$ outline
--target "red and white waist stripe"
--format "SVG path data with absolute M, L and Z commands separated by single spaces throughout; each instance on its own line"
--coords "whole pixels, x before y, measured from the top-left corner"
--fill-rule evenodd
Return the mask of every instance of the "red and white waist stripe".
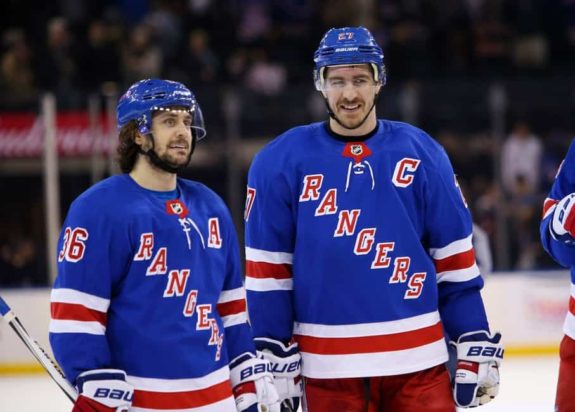
M 384 376 L 400 374 L 423 370 L 447 361 L 448 357 L 443 331 L 438 312 L 426 314 L 394 321 L 348 325 L 323 325 L 295 322 L 294 337 L 299 344 L 302 361 L 302 374 L 307 377 L 318 378 L 331 378 Z

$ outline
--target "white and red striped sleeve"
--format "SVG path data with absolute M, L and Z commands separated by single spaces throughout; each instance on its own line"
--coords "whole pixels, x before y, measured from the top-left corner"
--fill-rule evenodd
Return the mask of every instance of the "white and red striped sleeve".
M 455 241 L 441 248 L 432 248 L 429 252 L 434 262 L 436 270 L 438 283 L 446 281 L 453 282 L 464 282 L 473 279 L 481 274 L 475 260 L 475 255 L 472 243 L 472 235 L 469 235 L 468 237 Z
M 106 299 L 72 289 L 62 288 L 54 288 L 51 293 L 51 317 L 49 329 L 50 333 L 84 333 L 94 335 L 104 335 L 106 330 L 107 318 L 107 313 L 110 301 Z
M 276 252 L 246 247 L 246 287 L 248 290 L 261 292 L 268 291 L 288 291 L 293 289 L 292 269 L 293 254 L 282 252 Z

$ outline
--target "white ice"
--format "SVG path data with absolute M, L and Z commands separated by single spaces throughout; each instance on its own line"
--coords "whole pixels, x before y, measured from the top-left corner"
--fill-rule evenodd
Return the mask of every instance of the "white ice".
M 478 412 L 553 412 L 553 404 L 557 379 L 558 358 L 551 356 L 543 357 L 512 357 L 505 359 L 501 369 L 501 382 L 500 394 L 494 401 L 477 409 L 471 409 Z M 62 412 L 71 410 L 71 403 L 55 383 L 46 375 L 14 376 L 0 376 L 0 412 Z

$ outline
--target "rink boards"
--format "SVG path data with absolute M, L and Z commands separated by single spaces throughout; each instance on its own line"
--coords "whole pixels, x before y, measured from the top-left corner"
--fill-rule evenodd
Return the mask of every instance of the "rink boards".
M 554 271 L 512 272 L 497 272 L 485 278 L 485 287 L 482 293 L 490 320 L 491 328 L 502 332 L 506 350 L 506 356 L 554 354 L 558 353 L 558 345 L 562 336 L 562 327 L 569 300 L 570 284 L 568 270 Z M 37 289 L 0 289 L 0 294 L 17 314 L 29 332 L 43 348 L 50 352 L 48 340 L 49 308 L 49 288 Z M 41 368 L 8 326 L 3 321 L 0 325 L 0 374 L 30 373 L 42 371 Z

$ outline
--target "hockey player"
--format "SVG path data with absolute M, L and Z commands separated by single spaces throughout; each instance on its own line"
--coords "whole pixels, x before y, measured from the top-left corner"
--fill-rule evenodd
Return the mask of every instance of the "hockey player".
M 196 143 L 206 135 L 201 111 L 193 94 L 181 83 L 157 79 L 146 79 L 133 84 L 120 99 L 117 108 L 120 164 L 124 174 L 113 176 L 95 185 L 79 196 L 71 206 L 59 239 L 58 274 L 51 295 L 50 341 L 55 355 L 67 378 L 77 387 L 79 395 L 73 411 L 251 411 L 279 411 L 278 395 L 274 388 L 268 362 L 257 357 L 247 316 L 237 237 L 227 208 L 216 194 L 200 183 L 178 178 L 176 173 L 188 165 Z
M 300 372 L 294 357 L 299 350 L 304 387 L 304 410 L 311 412 L 340 411 L 401 412 L 413 411 L 454 412 L 457 405 L 467 407 L 484 404 L 497 394 L 503 351 L 499 334 L 490 332 L 480 292 L 483 282 L 473 256 L 471 218 L 444 149 L 423 131 L 404 123 L 376 119 L 375 105 L 386 80 L 382 50 L 364 27 L 333 28 L 326 33 L 314 55 L 316 86 L 325 99 L 330 120 L 293 128 L 269 143 L 254 159 L 249 172 L 245 214 L 248 306 L 257 346 L 273 364 L 280 398 L 296 400 L 301 393 L 297 384 Z M 445 364 L 448 354 L 444 331 L 457 348 L 458 366 L 453 388 Z
M 571 288 L 569 305 L 563 328 L 564 336 L 560 345 L 560 365 L 555 405 L 555 411 L 560 412 L 575 411 L 575 364 L 575 210 L 574 206 L 575 202 L 575 143 L 572 142 L 565 159 L 562 163 L 550 192 L 544 203 L 543 212 L 543 217 L 540 227 L 541 240 L 544 248 L 559 264 L 571 268 Z

